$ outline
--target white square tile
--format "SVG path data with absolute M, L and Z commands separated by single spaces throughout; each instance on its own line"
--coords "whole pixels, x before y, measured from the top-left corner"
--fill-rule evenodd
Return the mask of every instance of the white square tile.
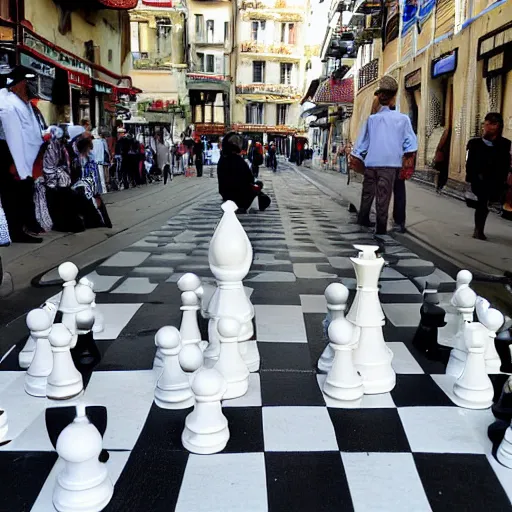
M 392 398 L 390 393 L 385 393 L 373 395 L 365 395 L 360 399 L 352 402 L 346 401 L 339 401 L 334 399 L 323 393 L 323 388 L 327 375 L 323 374 L 317 374 L 317 381 L 327 406 L 331 408 L 353 409 L 358 408 L 367 409 L 374 408 L 397 408 Z
M 383 294 L 412 295 L 421 295 L 415 285 L 408 280 L 389 280 L 380 282 L 380 293 Z
M 425 373 L 405 344 L 401 342 L 388 342 L 387 345 L 392 351 L 394 356 L 392 362 L 392 367 L 397 374 L 421 374 Z
M 301 306 L 303 313 L 327 313 L 327 303 L 324 295 L 300 295 Z
M 256 275 L 255 276 L 245 280 L 248 282 L 295 282 L 296 280 L 295 274 L 291 272 L 269 271 L 264 271 L 260 272 L 256 271 Z
M 175 512 L 264 512 L 268 511 L 264 453 L 242 453 L 240 454 L 217 454 L 205 456 L 193 454 L 189 456 L 176 506 Z
M 320 279 L 337 278 L 338 276 L 334 274 L 324 272 L 317 269 L 317 264 L 313 263 L 293 263 L 293 269 L 295 274 L 298 278 L 307 279 Z
M 301 306 L 277 305 L 255 305 L 255 312 L 257 336 L 257 340 L 261 342 L 290 342 L 307 343 L 307 338 L 303 314 Z
M 328 411 L 326 407 L 264 407 L 262 410 L 265 451 L 282 452 L 297 451 L 301 452 L 316 451 L 338 451 L 338 447 L 334 430 Z
M 223 407 L 260 407 L 262 404 L 261 390 L 260 375 L 257 373 L 251 373 L 249 377 L 249 387 L 247 393 L 243 396 L 235 399 L 225 400 L 221 403 Z
M 332 257 L 328 257 L 328 260 L 330 264 L 333 268 L 345 270 L 354 270 L 352 263 L 352 262 L 349 257 L 346 257 L 334 256 Z
M 100 275 L 95 271 L 94 271 L 86 276 L 89 280 L 93 282 L 94 286 L 94 292 L 96 293 L 109 291 L 123 276 L 114 276 Z
M 98 304 L 97 307 L 104 317 L 104 330 L 98 333 L 94 333 L 94 340 L 112 340 L 116 339 L 124 328 L 142 305 L 142 303 L 136 304 Z
M 25 375 L 25 371 L 2 371 L 0 374 L 0 395 L 4 390 L 4 389 L 8 387 L 17 379 L 21 376 Z M 0 407 L 2 406 L 0 403 Z
M 386 317 L 395 327 L 418 327 L 420 320 L 420 310 L 421 304 L 381 304 Z
M 464 409 L 456 407 L 407 407 L 398 409 L 400 417 L 412 451 L 428 453 L 464 453 L 483 454 L 487 451 L 483 436 L 479 431 L 483 422 L 488 421 L 487 425 L 492 422 L 492 415 L 488 410 L 478 411 Z M 486 435 L 486 428 L 483 434 Z
M 146 277 L 129 277 L 116 288 L 109 293 L 119 294 L 121 293 L 128 294 L 148 294 L 152 292 L 158 285 L 158 283 L 151 283 L 150 279 Z
M 89 383 L 84 396 L 84 402 L 88 405 L 102 405 L 107 407 L 108 415 L 107 429 L 104 436 L 104 449 L 132 449 L 136 442 L 142 429 L 154 399 L 154 392 L 157 376 L 151 369 L 146 371 L 128 371 L 94 372 Z
M 112 256 L 100 265 L 102 267 L 134 267 L 139 265 L 147 259 L 151 254 L 150 252 L 132 252 L 122 251 Z
M 54 510 L 52 499 L 57 475 L 64 469 L 64 461 L 59 458 L 54 465 L 31 510 L 31 512 L 48 512 Z M 109 459 L 106 464 L 108 469 L 109 476 L 113 484 L 115 485 L 127 462 L 130 455 L 129 451 L 124 452 L 109 452 Z
M 415 512 L 430 511 L 431 509 L 420 478 L 417 471 L 412 454 L 408 453 L 368 453 L 341 453 L 343 464 L 345 470 L 355 512 L 381 512 L 385 511 L 402 512 Z
M 502 465 L 489 453 L 487 456 L 488 461 L 496 475 L 508 497 L 512 503 L 512 485 L 511 470 L 508 468 Z

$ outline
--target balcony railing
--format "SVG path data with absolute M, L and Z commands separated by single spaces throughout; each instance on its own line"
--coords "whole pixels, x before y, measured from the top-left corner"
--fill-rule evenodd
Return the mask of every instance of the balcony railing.
M 227 75 L 220 74 L 206 73 L 198 71 L 196 72 L 191 72 L 186 74 L 187 83 L 199 83 L 197 82 L 206 83 L 204 82 L 218 83 L 231 82 L 231 76 Z
M 296 49 L 295 45 L 282 43 L 265 44 L 252 41 L 246 41 L 241 43 L 240 48 L 241 53 L 266 53 L 284 55 L 293 55 Z
M 239 6 L 242 10 L 251 9 L 281 9 L 279 10 L 293 9 L 295 6 L 289 6 L 286 0 L 268 0 L 264 1 L 260 0 L 243 0 L 239 2 Z
M 133 69 L 150 69 L 148 70 L 168 69 L 172 67 L 172 60 L 170 55 L 163 55 L 159 53 L 139 52 L 132 52 L 132 57 Z
M 278 84 L 249 84 L 247 85 L 240 85 L 236 86 L 236 94 L 269 94 L 286 97 L 294 97 L 300 95 L 297 87 L 292 85 Z
M 378 59 L 374 59 L 359 70 L 358 83 L 358 89 L 361 89 L 368 85 L 377 80 L 378 76 L 378 67 L 379 61 Z

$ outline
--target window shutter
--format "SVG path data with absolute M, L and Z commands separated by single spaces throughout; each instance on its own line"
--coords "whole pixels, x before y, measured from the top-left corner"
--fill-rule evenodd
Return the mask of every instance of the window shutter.
M 223 66 L 223 62 L 224 60 L 222 56 L 215 56 L 215 70 L 214 68 L 215 74 L 222 75 L 224 74 Z

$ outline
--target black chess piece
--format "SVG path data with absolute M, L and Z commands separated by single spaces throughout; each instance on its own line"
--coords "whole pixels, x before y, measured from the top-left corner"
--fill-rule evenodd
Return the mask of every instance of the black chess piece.
M 492 451 L 494 455 L 504 437 L 506 430 L 510 426 L 512 419 L 512 376 L 510 376 L 505 383 L 498 401 L 492 405 L 492 411 L 496 419 L 488 428 L 488 436 L 493 445 L 493 449 Z
M 512 335 L 510 331 L 512 324 L 512 319 L 509 317 L 505 317 L 505 321 L 502 327 L 498 331 L 495 340 L 495 346 L 501 360 L 502 364 L 499 370 L 504 373 L 512 373 L 512 356 L 511 351 L 512 339 Z
M 84 314 L 82 318 L 78 313 L 76 318 L 77 330 L 82 334 L 78 334 L 76 346 L 71 351 L 72 358 L 76 368 L 82 375 L 85 381 L 87 376 L 91 374 L 94 368 L 101 360 L 101 355 L 94 339 L 92 329 L 94 322 L 94 318 L 93 314 L 89 312 L 91 314 Z

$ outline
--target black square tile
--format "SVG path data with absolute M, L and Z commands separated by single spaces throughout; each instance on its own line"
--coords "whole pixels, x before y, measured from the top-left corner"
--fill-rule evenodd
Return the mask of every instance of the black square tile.
M 415 453 L 413 455 L 417 469 L 431 507 L 434 511 L 459 510 L 466 512 L 497 511 L 511 510 L 511 504 L 506 494 L 485 455 L 465 454 L 437 454 Z
M 350 511 L 354 509 L 345 472 L 339 452 L 302 452 L 298 453 L 276 452 L 274 453 L 265 453 L 265 459 L 269 512 L 281 512 L 285 511 L 302 512 L 329 512 Z
M 223 407 L 222 411 L 228 421 L 230 437 L 226 447 L 222 453 L 235 453 L 264 452 L 263 426 L 262 421 L 262 407 Z
M 284 372 L 268 371 L 260 373 L 261 384 L 262 402 L 263 406 L 325 406 L 325 402 L 317 383 L 315 372 Z
M 313 364 L 315 366 L 327 343 L 327 341 L 324 337 L 323 323 L 325 319 L 326 315 L 321 313 L 304 313 L 304 320 L 310 353 Z
M 396 374 L 396 387 L 391 391 L 391 395 L 397 407 L 430 406 L 454 406 L 453 403 L 429 375 L 423 374 Z
M 154 334 L 139 335 L 135 334 L 129 335 L 122 335 L 112 342 L 103 352 L 103 356 L 95 371 L 123 371 L 150 370 L 153 366 L 153 362 L 156 352 L 156 348 L 154 340 Z M 98 348 L 102 348 L 103 342 L 97 342 Z
M 294 370 L 311 371 L 314 367 L 311 360 L 308 344 L 302 343 L 275 343 L 259 342 L 258 345 L 261 361 L 261 371 L 278 370 Z
M 300 306 L 300 298 L 296 286 L 297 283 L 268 283 L 246 282 L 245 285 L 253 289 L 253 292 L 250 299 L 253 305 L 296 305 Z
M 411 452 L 410 447 L 397 410 L 392 408 L 388 409 L 340 409 L 328 408 L 335 431 L 340 450 L 348 452 Z

